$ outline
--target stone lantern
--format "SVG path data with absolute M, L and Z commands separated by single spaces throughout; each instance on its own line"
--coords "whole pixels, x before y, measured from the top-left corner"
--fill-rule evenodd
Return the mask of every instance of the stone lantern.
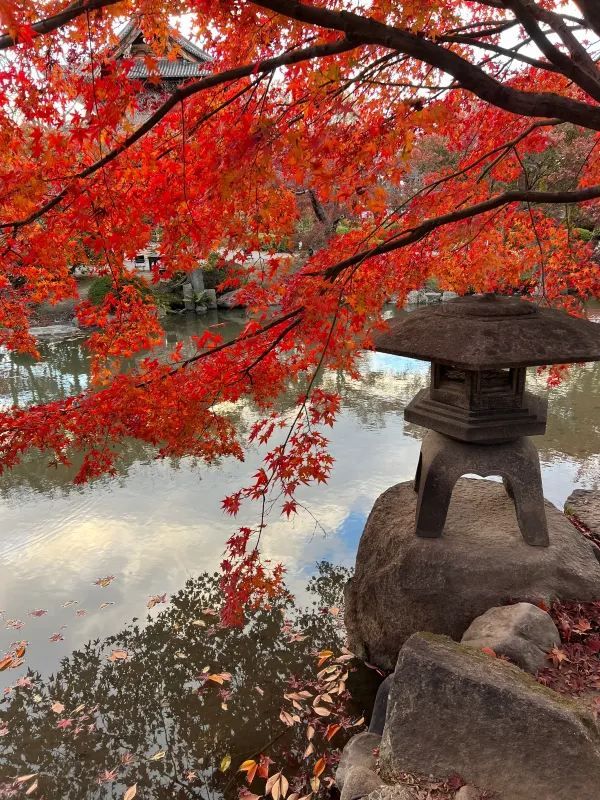
M 388 331 L 375 337 L 375 350 L 432 362 L 430 386 L 418 393 L 405 410 L 406 420 L 429 429 L 423 441 L 415 479 L 415 490 L 418 494 L 416 517 L 416 535 L 434 539 L 442 534 L 454 485 L 460 476 L 470 472 L 482 476 L 500 475 L 514 504 L 520 530 L 527 544 L 541 546 L 549 545 L 538 451 L 528 436 L 543 434 L 546 428 L 546 400 L 525 391 L 527 366 L 600 361 L 600 325 L 516 298 L 490 294 L 463 297 L 412 312 L 392 322 Z

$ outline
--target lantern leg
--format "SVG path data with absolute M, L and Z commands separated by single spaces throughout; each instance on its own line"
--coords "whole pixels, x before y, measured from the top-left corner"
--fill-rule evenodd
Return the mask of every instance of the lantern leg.
M 418 492 L 416 515 L 416 535 L 423 538 L 438 538 L 442 535 L 453 490 L 457 480 L 465 471 L 462 467 L 462 463 L 457 464 L 452 455 L 451 448 L 446 448 L 446 442 L 452 441 L 441 435 L 430 432 L 423 439 L 415 483 L 415 487 Z
M 423 440 L 415 482 L 415 489 L 418 493 L 416 515 L 416 535 L 425 538 L 436 538 L 442 535 L 453 490 L 458 479 L 464 474 L 472 473 L 485 477 L 496 475 L 502 478 L 508 495 L 514 504 L 518 525 L 525 541 L 531 546 L 548 546 L 549 542 L 538 452 L 532 442 L 525 437 L 491 446 L 460 442 L 430 430 Z
M 534 546 L 549 546 L 549 540 L 538 451 L 530 440 L 526 438 L 515 441 L 515 449 L 513 467 L 510 471 L 502 472 L 503 482 L 509 496 L 513 501 L 518 523 L 523 537 L 528 544 Z
M 414 491 L 418 493 L 419 491 L 421 475 L 422 467 L 422 454 L 420 453 L 417 467 L 414 480 L 414 486 L 413 484 Z

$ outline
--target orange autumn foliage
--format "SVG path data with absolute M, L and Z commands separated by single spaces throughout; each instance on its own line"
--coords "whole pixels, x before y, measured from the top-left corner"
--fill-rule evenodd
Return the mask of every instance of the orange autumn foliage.
M 269 450 L 253 482 L 224 501 L 225 510 L 235 515 L 244 500 L 279 497 L 282 514 L 295 514 L 297 489 L 311 481 L 326 482 L 333 464 L 322 429 L 335 421 L 339 399 L 315 387 L 317 371 L 323 367 L 356 372 L 359 357 L 391 296 L 399 301 L 433 275 L 445 290 L 510 291 L 526 282 L 548 301 L 579 310 L 578 300 L 600 295 L 599 269 L 572 219 L 576 213 L 595 223 L 600 195 L 600 73 L 592 41 L 600 35 L 600 13 L 595 0 L 577 0 L 573 15 L 557 0 L 431 0 L 348 2 L 344 0 L 80 0 L 0 0 L 0 344 L 12 350 L 37 353 L 28 325 L 35 305 L 78 296 L 74 268 L 83 264 L 90 273 L 110 277 L 112 290 L 98 307 L 81 301 L 78 320 L 95 328 L 87 343 L 93 358 L 93 385 L 84 393 L 40 406 L 6 409 L 0 415 L 0 468 L 11 469 L 31 447 L 50 454 L 52 461 L 66 464 L 75 450 L 84 453 L 78 481 L 114 471 L 119 443 L 131 436 L 155 446 L 160 457 L 193 455 L 209 464 L 222 456 L 242 457 L 247 443 L 222 405 L 249 398 L 263 415 L 249 436 Z M 215 331 L 195 340 L 196 354 L 185 359 L 176 347 L 168 364 L 151 356 L 162 335 L 154 304 L 130 283 L 124 262 L 146 247 L 155 231 L 160 231 L 161 276 L 192 270 L 212 253 L 235 251 L 251 313 L 246 329 L 232 342 L 223 342 Z M 244 529 L 229 540 L 222 587 L 231 601 L 228 622 L 239 622 L 243 603 L 257 603 L 280 588 L 282 570 L 260 562 L 256 548 L 264 520 L 254 530 Z M 294 235 L 300 216 L 299 196 L 307 197 L 322 223 L 326 206 L 342 209 L 348 225 L 328 227 L 328 245 L 307 258 L 244 262 L 245 256 Z M 212 58 L 204 72 L 160 93 L 158 59 L 177 59 L 170 28 L 177 17 Z M 134 57 L 114 58 L 118 28 L 133 19 L 144 34 L 146 81 L 130 77 Z M 294 416 L 281 417 L 274 400 L 291 385 L 299 398 Z M 144 354 L 133 368 L 122 363 L 133 354 Z

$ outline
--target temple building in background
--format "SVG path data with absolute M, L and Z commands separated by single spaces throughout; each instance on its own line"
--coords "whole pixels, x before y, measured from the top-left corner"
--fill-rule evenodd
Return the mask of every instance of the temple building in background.
M 126 74 L 129 79 L 142 81 L 143 89 L 138 98 L 138 108 L 134 120 L 136 126 L 142 123 L 164 100 L 166 96 L 171 94 L 184 83 L 210 74 L 210 55 L 174 29 L 170 31 L 167 41 L 159 53 L 147 43 L 136 19 L 129 21 L 118 33 L 118 43 L 111 55 L 111 59 L 118 61 L 125 60 L 134 62 Z M 155 234 L 146 249 L 136 254 L 135 258 L 126 260 L 125 267 L 140 272 L 150 272 L 160 258 L 158 235 Z M 151 65 L 148 58 L 155 60 Z

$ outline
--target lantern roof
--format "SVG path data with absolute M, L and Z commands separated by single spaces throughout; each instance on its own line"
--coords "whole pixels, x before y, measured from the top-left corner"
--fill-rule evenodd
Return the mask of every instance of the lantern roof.
M 519 298 L 488 294 L 462 297 L 414 311 L 393 321 L 388 330 L 375 336 L 375 349 L 381 352 L 449 365 L 468 370 L 481 370 L 592 361 L 600 361 L 600 325 L 586 319 L 574 317 L 561 310 L 540 307 L 533 303 Z

